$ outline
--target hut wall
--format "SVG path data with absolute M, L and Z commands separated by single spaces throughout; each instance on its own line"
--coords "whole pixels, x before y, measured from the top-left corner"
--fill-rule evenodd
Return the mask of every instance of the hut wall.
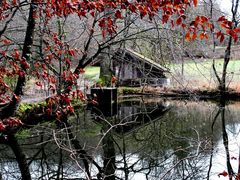
M 161 85 L 166 84 L 164 79 L 167 79 L 162 69 L 158 68 L 151 64 L 144 62 L 140 59 L 128 53 L 126 53 L 123 58 L 120 53 L 113 58 L 113 70 L 115 74 L 118 78 L 121 85 L 139 86 L 143 83 L 145 83 L 153 85 Z
M 122 66 L 116 66 L 115 69 L 116 75 L 119 75 L 119 79 L 124 80 L 131 79 L 140 78 L 140 73 L 138 69 L 139 68 L 136 68 L 135 64 L 133 64 L 123 63 Z

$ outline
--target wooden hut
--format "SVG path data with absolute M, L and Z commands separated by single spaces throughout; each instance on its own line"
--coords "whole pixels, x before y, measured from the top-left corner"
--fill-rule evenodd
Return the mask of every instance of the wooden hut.
M 145 84 L 156 86 L 161 86 L 169 83 L 169 79 L 166 77 L 165 73 L 169 72 L 169 70 L 168 70 L 152 60 L 141 55 L 129 49 L 126 49 L 122 50 L 118 50 L 114 55 L 112 58 L 112 63 L 113 67 L 112 68 L 115 75 L 118 79 L 119 84 L 122 85 L 135 86 L 139 86 Z

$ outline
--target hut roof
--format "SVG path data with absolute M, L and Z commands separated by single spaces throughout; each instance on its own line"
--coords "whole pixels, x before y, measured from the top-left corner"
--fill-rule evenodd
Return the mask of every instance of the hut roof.
M 125 56 L 122 57 L 124 61 L 126 54 L 129 56 L 136 58 L 136 59 L 148 64 L 155 67 L 155 68 L 160 69 L 164 72 L 170 72 L 170 70 L 169 69 L 164 67 L 152 60 L 145 56 L 134 51 L 130 49 L 126 49 L 122 50 L 117 51 L 117 53 L 116 53 L 119 58 L 120 54 L 125 53 L 126 53 Z

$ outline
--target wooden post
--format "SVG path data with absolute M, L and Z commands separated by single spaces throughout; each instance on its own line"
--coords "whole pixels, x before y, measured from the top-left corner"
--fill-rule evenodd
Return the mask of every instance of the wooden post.
M 104 116 L 112 116 L 117 114 L 117 88 L 107 87 L 105 88 L 92 88 L 91 91 L 91 96 L 96 99 L 96 100 L 98 103 L 95 107 L 102 112 Z

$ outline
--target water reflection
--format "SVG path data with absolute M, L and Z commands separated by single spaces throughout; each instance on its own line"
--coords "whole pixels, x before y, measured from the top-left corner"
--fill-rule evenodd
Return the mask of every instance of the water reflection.
M 123 179 L 125 180 L 132 179 L 140 180 L 149 179 L 220 179 L 227 175 L 225 178 L 232 179 L 236 177 L 239 170 L 238 166 L 239 146 L 238 141 L 240 129 L 239 123 L 240 107 L 238 102 L 227 104 L 224 101 L 219 103 L 186 101 L 167 101 L 159 98 L 141 97 L 132 99 L 121 99 L 116 107 L 118 111 L 110 116 L 98 108 L 93 108 L 91 112 L 89 111 L 80 110 L 76 116 L 70 118 L 60 126 L 53 123 L 47 123 L 39 125 L 31 129 L 23 130 L 14 136 L 10 136 L 6 138 L 2 137 L 0 149 L 0 170 L 2 179 L 106 179 L 112 180 Z M 29 170 L 31 177 L 27 176 Z

